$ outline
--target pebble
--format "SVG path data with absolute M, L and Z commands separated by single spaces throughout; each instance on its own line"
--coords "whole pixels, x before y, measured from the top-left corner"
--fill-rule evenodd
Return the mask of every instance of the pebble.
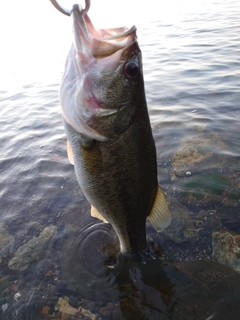
M 17 292 L 14 296 L 14 300 L 17 301 L 21 298 L 22 294 L 19 292 Z
M 13 282 L 12 286 L 11 286 L 14 292 L 18 292 L 18 290 L 19 290 L 17 285 L 14 283 Z
M 205 220 L 206 217 L 208 213 L 206 210 L 203 210 L 199 211 L 199 213 L 194 217 L 198 220 Z
M 58 309 L 59 307 L 59 311 L 66 315 L 71 315 L 75 316 L 76 314 L 80 312 L 83 316 L 87 317 L 91 320 L 95 320 L 96 316 L 89 311 L 81 307 L 79 308 L 78 309 L 71 306 L 68 301 L 69 300 L 68 297 L 60 297 L 57 303 Z
M 49 308 L 48 306 L 43 306 L 41 312 L 42 315 L 44 315 L 48 314 Z
M 78 307 L 78 303 L 75 297 L 71 295 L 68 297 L 68 301 L 69 305 L 73 306 L 71 307 L 77 308 Z
M 213 252 L 212 254 L 214 258 L 215 259 L 220 263 L 232 268 L 234 270 L 240 272 L 240 261 L 239 257 L 240 249 L 240 235 L 236 235 L 229 233 L 231 232 L 224 231 L 220 231 L 218 232 L 214 232 L 212 235 L 212 244 Z
M 8 308 L 8 303 L 4 303 L 6 304 L 2 304 L 2 308 L 3 314 Z

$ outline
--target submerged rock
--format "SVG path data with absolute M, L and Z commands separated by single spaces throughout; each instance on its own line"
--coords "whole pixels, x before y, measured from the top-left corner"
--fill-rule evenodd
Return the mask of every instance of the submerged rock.
M 226 231 L 219 231 L 221 232 L 216 232 L 212 234 L 212 244 L 213 252 L 212 254 L 215 260 L 216 260 L 220 263 L 229 267 L 230 267 L 236 271 L 240 271 L 240 235 L 233 235 L 230 233 Z
M 179 202 L 173 197 L 167 197 L 167 201 L 169 204 L 169 209 L 171 213 L 172 217 L 170 225 L 166 228 L 163 232 L 176 242 L 179 243 L 186 241 L 194 242 L 198 240 L 199 238 L 199 230 L 195 228 L 194 223 L 191 217 L 190 211 L 182 204 Z
M 172 274 L 176 279 L 177 284 L 174 289 L 179 299 L 176 304 L 171 319 L 177 320 L 182 319 L 201 320 L 203 319 L 210 320 L 238 320 L 240 313 L 240 274 L 228 267 L 220 264 L 218 262 L 209 260 L 205 261 L 184 261 L 174 264 L 176 269 L 180 271 L 179 275 L 176 277 L 177 274 L 173 272 Z M 187 278 L 182 277 L 183 273 Z
M 9 231 L 7 231 L 2 223 L 0 223 L 0 263 L 1 263 L 3 258 L 5 258 L 12 252 L 14 247 L 15 241 L 14 237 L 7 232 Z
M 227 197 L 228 193 L 233 189 L 234 185 L 231 179 L 218 172 L 207 172 L 199 174 L 193 176 L 178 180 L 175 184 L 175 188 L 176 192 L 183 202 L 194 207 L 200 203 L 202 207 L 213 205 L 217 203 L 221 203 L 223 199 L 223 196 Z
M 8 303 L 4 303 L 6 304 L 2 304 L 2 308 L 3 314 L 8 308 Z
M 4 275 L 0 273 L 0 299 L 4 298 L 6 295 L 8 291 L 11 286 L 11 282 L 9 278 L 9 276 Z
M 13 270 L 22 271 L 28 269 L 30 265 L 36 261 L 40 260 L 48 254 L 52 247 L 52 241 L 57 232 L 57 226 L 49 226 L 42 231 L 38 237 L 35 237 L 22 246 L 18 248 L 14 255 L 8 264 L 8 267 Z
M 214 133 L 202 133 L 194 138 L 186 140 L 181 143 L 179 148 L 173 156 L 172 161 L 172 178 L 174 181 L 174 176 L 178 176 L 182 177 L 186 175 L 186 172 L 197 173 L 214 169 L 218 169 L 223 167 L 224 163 L 224 158 L 217 152 L 228 147 L 219 139 L 219 137 Z
M 58 310 L 64 314 L 68 314 L 69 315 L 82 317 L 82 316 L 86 317 L 91 320 L 95 320 L 96 319 L 96 315 L 91 313 L 91 312 L 81 307 L 79 308 L 78 309 L 73 307 L 69 304 L 68 299 L 67 297 L 60 297 L 58 301 Z

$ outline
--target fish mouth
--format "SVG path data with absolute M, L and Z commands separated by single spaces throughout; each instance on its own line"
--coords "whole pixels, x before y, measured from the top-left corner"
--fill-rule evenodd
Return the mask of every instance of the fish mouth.
M 129 28 L 127 27 L 123 27 L 103 29 L 96 29 L 88 15 L 88 10 L 90 6 L 90 1 L 86 0 L 86 6 L 84 10 L 80 5 L 75 4 L 72 9 L 71 14 L 73 30 L 73 42 L 77 58 L 77 61 L 75 65 L 75 70 L 78 78 L 81 79 L 83 86 L 82 94 L 85 101 L 85 110 L 89 114 L 93 115 L 99 118 L 108 116 L 118 112 L 119 108 L 124 107 L 121 105 L 108 105 L 107 101 L 103 101 L 100 96 L 94 94 L 92 87 L 87 75 L 93 64 L 100 74 L 108 71 L 114 71 L 117 67 L 121 58 L 123 51 L 135 43 L 137 38 L 135 25 Z
M 50 0 L 55 7 L 63 13 L 71 17 L 72 21 L 73 40 L 73 44 L 69 52 L 62 81 L 60 87 L 60 102 L 64 119 L 78 132 L 82 133 L 91 138 L 102 141 L 107 139 L 104 133 L 99 133 L 99 127 L 94 124 L 103 121 L 107 122 L 109 117 L 116 115 L 119 111 L 125 109 L 130 102 L 126 100 L 131 98 L 120 99 L 116 99 L 113 93 L 112 77 L 113 73 L 117 79 L 116 73 L 120 76 L 126 57 L 125 50 L 137 43 L 136 26 L 104 29 L 96 29 L 89 17 L 88 12 L 90 5 L 90 0 L 85 0 L 86 5 L 84 9 L 76 3 L 70 12 L 59 6 L 56 0 Z M 138 47 L 132 51 L 140 51 Z M 127 82 L 124 77 L 123 81 Z
M 74 5 L 71 12 L 71 16 L 73 21 L 73 31 L 76 51 L 81 55 L 91 54 L 92 57 L 99 59 L 112 56 L 112 55 L 120 50 L 128 47 L 133 44 L 136 40 L 136 28 L 134 24 L 131 28 L 125 27 L 102 29 L 96 29 L 92 23 L 87 13 L 90 3 L 87 1 L 88 4 L 84 10 L 79 4 Z

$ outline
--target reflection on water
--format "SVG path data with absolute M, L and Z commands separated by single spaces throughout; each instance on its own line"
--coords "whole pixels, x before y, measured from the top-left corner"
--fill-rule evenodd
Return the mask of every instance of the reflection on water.
M 151 254 L 140 258 L 122 257 L 117 256 L 119 243 L 111 226 L 90 217 L 90 207 L 79 188 L 72 166 L 68 163 L 65 137 L 58 102 L 59 76 L 62 72 L 65 53 L 59 54 L 64 49 L 57 47 L 54 68 L 44 73 L 44 81 L 20 83 L 21 75 L 14 74 L 15 70 L 1 69 L 0 114 L 0 288 L 0 319 L 7 319 L 166 319 L 208 319 L 219 320 L 228 318 L 234 320 L 239 318 L 240 272 L 239 252 L 240 248 L 240 145 L 239 134 L 240 118 L 239 9 L 238 1 L 218 1 L 202 7 L 198 10 L 180 11 L 174 20 L 168 21 L 163 17 L 158 20 L 138 25 L 139 42 L 142 49 L 147 100 L 158 154 L 158 174 L 173 217 L 171 224 L 164 233 L 157 234 L 147 222 L 147 230 Z
M 62 268 L 63 277 L 68 285 L 75 293 L 79 293 L 87 299 L 100 302 L 105 306 L 100 308 L 100 314 L 107 315 L 104 319 L 177 319 L 219 319 L 223 319 L 227 316 L 237 320 L 239 313 L 240 275 L 229 268 L 212 261 L 198 261 L 170 263 L 165 262 L 158 250 L 151 258 L 145 259 L 144 263 L 133 257 L 121 257 L 121 261 L 113 269 L 105 266 L 103 259 L 107 259 L 106 252 L 106 245 L 101 235 L 102 231 L 98 229 L 102 243 L 97 243 L 96 249 L 88 247 L 89 256 L 79 252 L 78 256 L 70 254 L 71 258 L 63 259 L 65 264 Z M 98 254 L 101 244 L 104 255 Z M 84 245 L 77 243 L 85 252 Z M 75 251 L 68 247 L 71 253 Z M 110 254 L 114 253 L 110 248 Z M 105 238 L 109 237 L 109 233 Z
M 109 268 L 114 268 L 116 265 L 116 256 L 119 250 L 119 245 L 117 237 L 109 224 L 101 223 L 94 224 L 91 220 L 88 227 L 84 226 L 73 231 L 64 244 L 62 251 L 63 258 L 61 262 L 62 268 L 62 274 L 64 281 L 70 289 L 81 294 L 91 300 L 100 299 L 104 301 L 114 296 L 110 278 L 107 277 L 106 272 Z M 103 299 L 103 294 L 108 298 Z M 104 293 L 101 291 L 104 287 Z

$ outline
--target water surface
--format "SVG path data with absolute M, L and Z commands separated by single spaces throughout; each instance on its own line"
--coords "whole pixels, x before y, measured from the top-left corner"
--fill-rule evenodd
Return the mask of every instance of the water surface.
M 222 1 L 198 2 L 197 6 L 183 7 L 179 1 L 174 2 L 174 15 L 155 14 L 137 25 L 139 43 L 143 53 L 144 73 L 147 100 L 158 156 L 159 179 L 173 215 L 173 223 L 165 233 L 157 234 L 147 222 L 147 231 L 154 259 L 149 259 L 146 264 L 134 260 L 118 261 L 115 256 L 120 246 L 111 226 L 90 217 L 90 207 L 78 186 L 73 168 L 68 162 L 66 151 L 66 138 L 62 123 L 58 98 L 58 88 L 70 40 L 70 26 L 67 19 L 51 9 L 46 15 L 46 23 L 31 34 L 28 27 L 24 27 L 24 33 L 9 30 L 8 37 L 4 32 L 0 77 L 0 192 L 1 196 L 0 215 L 0 312 L 1 319 L 62 319 L 65 311 L 65 319 L 155 319 L 239 319 L 240 267 L 235 259 L 225 259 L 213 254 L 213 241 L 220 230 L 226 238 L 231 233 L 236 245 L 240 231 L 240 138 L 239 134 L 240 120 L 240 46 L 240 14 L 238 1 Z M 10 262 L 17 250 L 39 236 L 44 229 L 52 233 L 52 237 L 30 250 L 25 257 L 29 262 L 14 264 Z M 35 8 L 28 3 L 33 13 L 27 16 L 32 27 L 41 21 L 37 17 L 38 3 Z M 56 33 L 62 33 L 62 38 L 55 37 Z M 117 263 L 116 269 L 108 267 Z M 72 306 L 66 310 L 66 303 Z

